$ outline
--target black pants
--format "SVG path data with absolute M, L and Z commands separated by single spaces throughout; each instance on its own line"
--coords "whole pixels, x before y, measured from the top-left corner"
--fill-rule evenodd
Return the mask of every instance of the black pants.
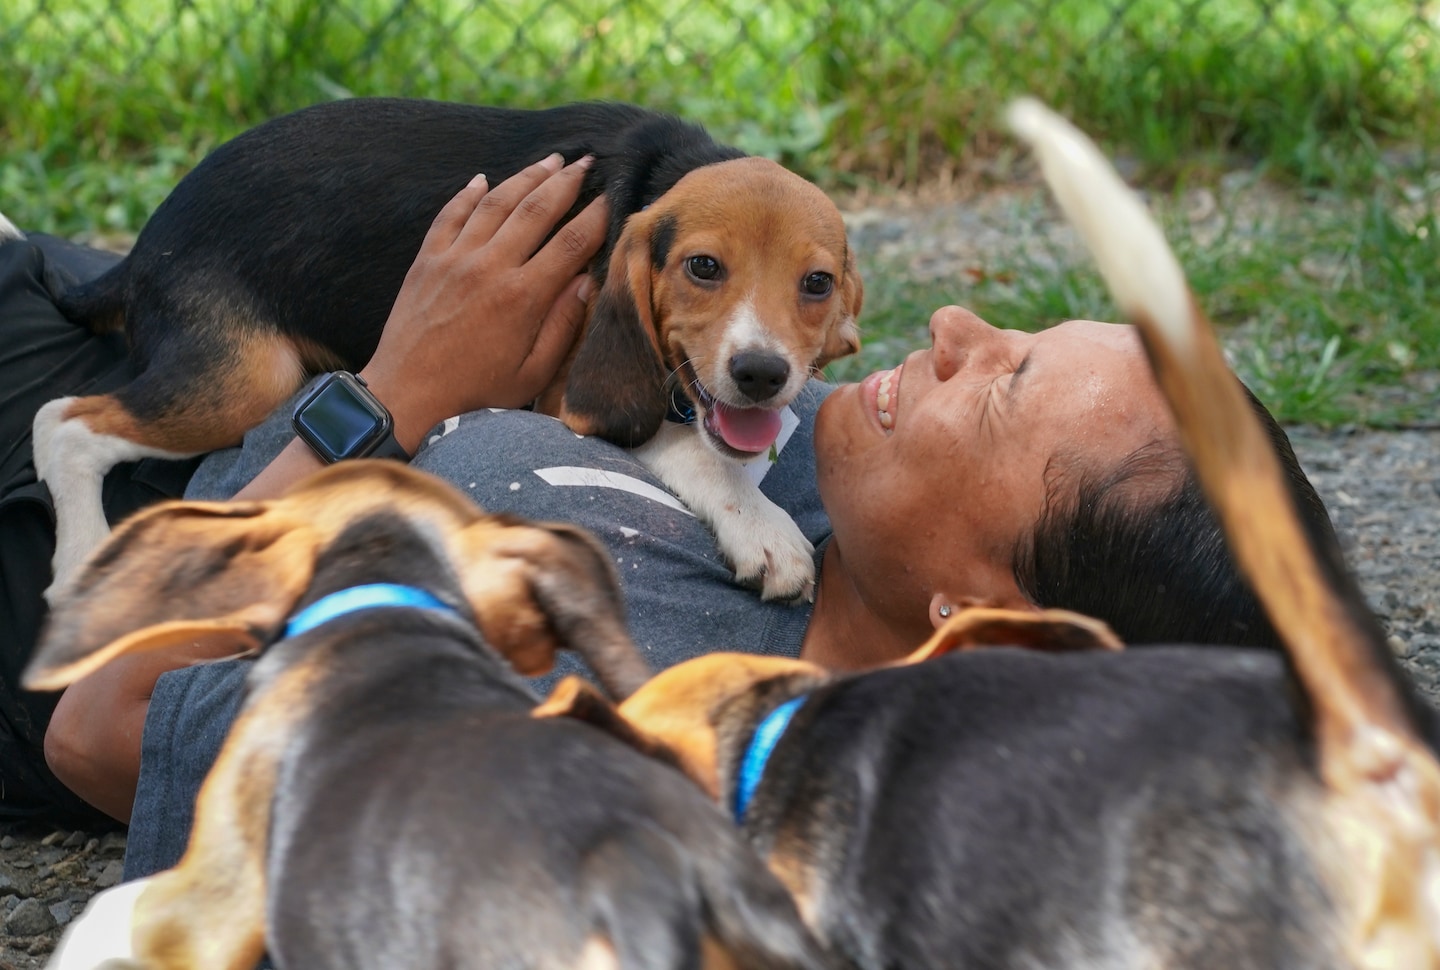
M 57 397 L 106 392 L 124 384 L 132 375 L 123 335 L 97 336 L 63 318 L 53 300 L 69 284 L 98 275 L 119 257 L 49 237 L 33 236 L 29 240 L 0 242 L 0 819 L 32 816 L 79 824 L 96 821 L 98 815 L 57 781 L 43 761 L 43 735 L 59 695 L 24 692 L 18 680 L 32 653 L 47 613 L 42 593 L 50 580 L 50 560 L 54 550 L 54 509 L 46 486 L 35 479 L 30 428 L 38 407 Z M 104 481 L 104 508 L 112 525 L 144 505 L 181 494 L 198 460 L 179 462 L 149 459 L 117 466 Z

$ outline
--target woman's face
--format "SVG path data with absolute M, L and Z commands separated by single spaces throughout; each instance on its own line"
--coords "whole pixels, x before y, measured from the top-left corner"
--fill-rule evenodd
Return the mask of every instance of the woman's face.
M 823 405 L 816 422 L 817 474 L 821 497 L 831 517 L 839 560 L 869 607 L 883 618 L 908 625 L 933 620 L 937 604 L 979 601 L 1019 607 L 1025 603 L 1012 575 L 1016 542 L 1033 531 L 1047 495 L 1047 472 L 1078 466 L 1103 472 L 1152 440 L 1174 436 L 1172 420 L 1151 376 L 1137 333 L 1130 327 L 1075 320 L 1035 334 L 995 329 L 965 309 L 951 306 L 931 317 L 932 349 L 911 354 L 901 366 L 836 390 Z

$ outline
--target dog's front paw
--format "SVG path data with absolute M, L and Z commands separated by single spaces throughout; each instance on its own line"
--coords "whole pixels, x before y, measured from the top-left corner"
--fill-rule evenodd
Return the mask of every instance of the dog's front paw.
M 779 600 L 799 603 L 813 600 L 815 579 L 814 548 L 787 514 L 767 502 L 768 507 L 727 516 L 715 524 L 720 549 L 734 568 L 737 580 L 746 585 L 758 585 L 764 600 Z

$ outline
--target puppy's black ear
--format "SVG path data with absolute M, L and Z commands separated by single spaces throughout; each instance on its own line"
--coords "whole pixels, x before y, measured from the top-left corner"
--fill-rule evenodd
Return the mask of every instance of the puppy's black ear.
M 624 447 L 637 447 L 656 434 L 667 411 L 666 378 L 651 301 L 650 220 L 638 215 L 628 221 L 613 252 L 604 284 L 596 296 L 584 338 L 569 371 L 561 418 L 576 434 L 596 435 Z

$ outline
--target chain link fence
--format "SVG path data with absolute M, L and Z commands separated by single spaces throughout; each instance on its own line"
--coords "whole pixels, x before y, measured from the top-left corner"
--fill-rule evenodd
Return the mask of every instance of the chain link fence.
M 1334 179 L 1354 153 L 1427 149 L 1440 120 L 1440 3 L 1435 0 L 5 0 L 1 6 L 0 163 L 54 173 L 74 164 L 140 158 L 178 168 L 215 143 L 264 118 L 320 99 L 365 94 L 413 95 L 529 107 L 591 97 L 634 100 L 702 120 L 718 135 L 831 183 L 859 176 L 910 183 L 1003 149 L 998 111 L 1013 94 L 1034 93 L 1062 107 L 1115 147 L 1162 166 L 1185 153 L 1225 151 L 1266 159 L 1302 178 Z

